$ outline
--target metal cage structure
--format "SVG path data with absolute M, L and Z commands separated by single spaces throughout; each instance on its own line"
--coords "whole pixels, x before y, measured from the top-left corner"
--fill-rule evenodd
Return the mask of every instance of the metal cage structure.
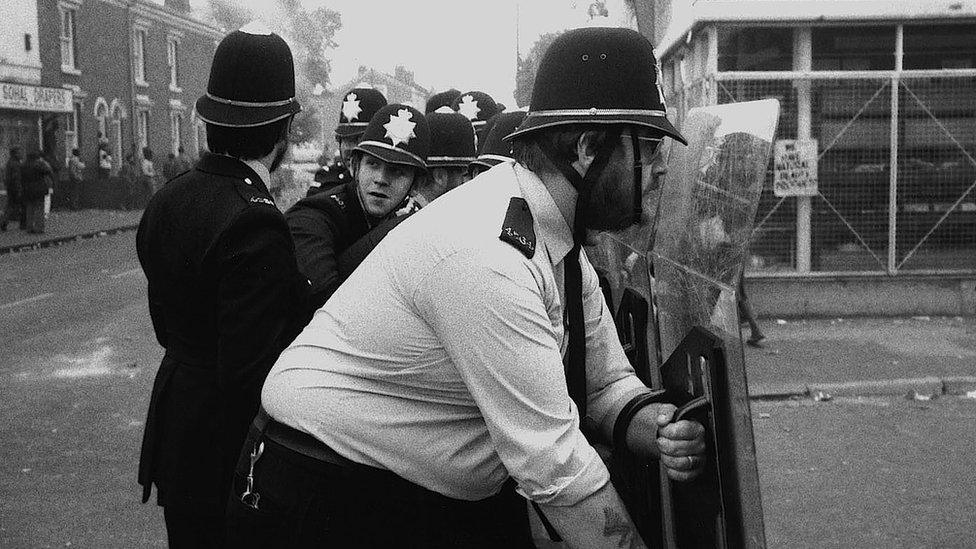
M 821 25 L 799 22 L 764 26 L 713 22 L 662 55 L 666 99 L 678 122 L 695 106 L 776 98 L 782 106 L 777 139 L 817 140 L 817 192 L 812 196 L 776 196 L 773 191 L 773 161 L 768 169 L 745 271 L 752 275 L 799 276 L 877 274 L 976 274 L 976 17 L 971 21 L 940 25 L 872 24 Z

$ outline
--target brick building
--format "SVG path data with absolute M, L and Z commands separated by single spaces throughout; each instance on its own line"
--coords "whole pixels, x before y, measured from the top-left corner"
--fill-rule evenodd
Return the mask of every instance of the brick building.
M 72 148 L 78 147 L 88 170 L 86 181 L 95 181 L 96 158 L 99 139 L 107 140 L 113 159 L 112 174 L 117 174 L 124 156 L 147 147 L 153 151 L 158 169 L 167 154 L 183 146 L 188 156 L 194 159 L 205 144 L 203 126 L 194 116 L 193 103 L 205 90 L 212 55 L 222 34 L 220 30 L 193 17 L 187 0 L 35 0 L 41 86 L 70 90 L 74 107 L 72 113 L 44 116 L 41 139 L 45 152 L 53 158 L 67 160 Z M 114 202 L 106 202 L 108 191 L 95 185 L 88 194 L 89 205 L 104 206 Z

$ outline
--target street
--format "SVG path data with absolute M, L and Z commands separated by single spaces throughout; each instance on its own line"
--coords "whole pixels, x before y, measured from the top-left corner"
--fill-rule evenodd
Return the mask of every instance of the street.
M 31 252 L 0 256 L 0 392 L 5 409 L 0 452 L 0 548 L 75 547 L 110 548 L 166 547 L 161 511 L 152 504 L 140 505 L 136 476 L 138 453 L 153 375 L 162 353 L 153 336 L 145 301 L 145 282 L 134 252 L 134 231 Z M 888 397 L 837 399 L 820 403 L 808 399 L 754 402 L 752 406 L 769 547 L 976 547 L 976 482 L 972 454 L 976 444 L 976 399 L 949 396 L 923 402 Z

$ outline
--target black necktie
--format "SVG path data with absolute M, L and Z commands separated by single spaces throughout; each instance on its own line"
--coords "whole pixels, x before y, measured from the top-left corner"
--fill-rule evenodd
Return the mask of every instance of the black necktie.
M 567 255 L 564 261 L 564 286 L 565 310 L 567 314 L 569 339 L 564 364 L 569 395 L 577 406 L 581 424 L 586 414 L 586 363 L 585 330 L 582 297 L 582 272 L 580 262 L 580 245 L 576 243 Z

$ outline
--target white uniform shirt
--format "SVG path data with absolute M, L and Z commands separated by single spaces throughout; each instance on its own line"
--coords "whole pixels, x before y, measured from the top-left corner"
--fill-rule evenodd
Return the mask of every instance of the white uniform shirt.
M 567 392 L 562 355 L 567 345 L 563 306 L 563 260 L 573 243 L 570 229 L 541 179 L 519 165 L 502 164 L 439 198 L 390 233 L 319 311 L 273 367 L 263 388 L 262 403 L 272 418 L 311 434 L 353 461 L 389 470 L 424 487 L 457 499 L 476 500 L 495 494 L 511 474 L 522 494 L 543 504 L 573 505 L 610 481 L 606 467 L 580 431 L 577 410 Z M 588 416 L 598 424 L 612 421 L 621 404 L 643 388 L 623 353 L 593 267 L 582 258 L 587 345 Z M 511 197 L 525 197 L 533 217 L 537 243 L 532 259 L 499 238 Z

